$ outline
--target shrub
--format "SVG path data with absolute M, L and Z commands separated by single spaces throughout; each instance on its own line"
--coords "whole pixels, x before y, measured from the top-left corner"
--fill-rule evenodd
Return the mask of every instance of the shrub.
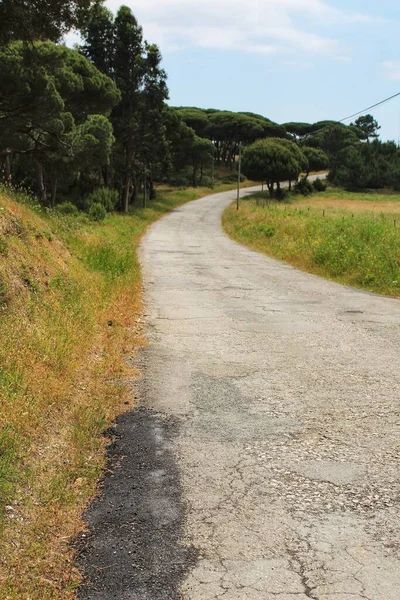
M 319 178 L 317 178 L 312 184 L 314 190 L 318 192 L 325 192 L 327 188 L 327 183 Z
M 89 214 L 90 218 L 94 221 L 102 221 L 106 218 L 107 212 L 105 208 L 102 204 L 98 203 L 93 203 L 90 208 L 89 210 Z
M 224 183 L 237 183 L 238 179 L 238 174 L 236 173 L 231 173 L 231 174 L 224 176 L 221 178 L 221 182 Z M 241 173 L 240 181 L 242 182 L 246 181 L 246 177 L 242 174 Z
M 208 176 L 203 176 L 201 181 L 200 184 L 202 186 L 207 187 L 211 187 L 212 183 L 212 178 Z
M 182 171 L 180 172 L 175 171 L 175 172 L 170 173 L 168 177 L 166 178 L 165 182 L 175 187 L 185 188 L 191 186 L 192 182 L 192 177 L 188 174 Z
M 70 202 L 65 202 L 58 205 L 57 205 L 55 209 L 57 213 L 64 215 L 78 216 L 79 212 L 78 208 L 75 205 Z
M 117 190 L 106 187 L 99 187 L 93 191 L 90 195 L 86 197 L 85 202 L 85 209 L 90 212 L 91 209 L 94 204 L 98 204 L 104 207 L 106 212 L 113 212 L 116 208 L 118 204 L 119 200 L 119 195 Z
M 295 192 L 302 195 L 307 196 L 312 194 L 314 189 L 312 184 L 307 178 L 303 178 L 299 180 L 295 186 Z
M 287 195 L 287 191 L 284 189 L 280 187 L 281 188 L 277 188 L 275 192 L 275 198 L 279 201 L 280 201 L 284 200 Z

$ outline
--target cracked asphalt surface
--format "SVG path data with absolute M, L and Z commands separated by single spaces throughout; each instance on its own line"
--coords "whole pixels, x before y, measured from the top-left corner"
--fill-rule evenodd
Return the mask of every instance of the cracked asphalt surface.
M 124 416 L 116 427 L 122 445 L 116 454 L 142 436 L 150 449 L 142 452 L 142 470 L 134 471 L 135 461 L 117 462 L 105 483 L 105 493 L 87 514 L 92 537 L 84 553 L 83 565 L 93 582 L 82 597 L 97 599 L 177 600 L 400 600 L 399 444 L 400 350 L 400 301 L 376 296 L 314 277 L 234 243 L 220 230 L 221 211 L 235 198 L 232 191 L 198 200 L 178 209 L 152 226 L 142 242 L 141 259 L 144 271 L 149 346 L 138 358 L 144 374 L 140 385 L 143 408 Z M 122 497 L 123 519 L 116 522 L 107 485 Z M 135 504 L 140 506 L 150 533 L 136 527 Z M 134 562 L 125 546 L 133 537 L 141 558 Z M 109 547 L 113 542 L 118 551 L 112 556 Z M 137 424 L 145 413 L 145 429 Z

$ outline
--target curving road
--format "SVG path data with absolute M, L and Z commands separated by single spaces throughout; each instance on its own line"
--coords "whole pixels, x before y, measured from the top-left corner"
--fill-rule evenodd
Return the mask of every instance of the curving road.
M 145 373 L 141 385 L 143 407 L 123 418 L 117 426 L 116 472 L 105 484 L 105 498 L 93 510 L 89 520 L 100 532 L 87 555 L 87 565 L 113 564 L 106 547 L 112 545 L 119 565 L 110 581 L 103 574 L 87 598 L 193 600 L 400 600 L 399 444 L 400 354 L 400 302 L 351 289 L 311 276 L 234 243 L 220 230 L 221 211 L 235 198 L 232 192 L 211 196 L 182 207 L 152 226 L 142 243 L 141 258 L 144 271 L 149 346 L 140 358 Z M 122 517 L 109 517 L 110 494 Z M 120 455 L 127 457 L 120 467 Z

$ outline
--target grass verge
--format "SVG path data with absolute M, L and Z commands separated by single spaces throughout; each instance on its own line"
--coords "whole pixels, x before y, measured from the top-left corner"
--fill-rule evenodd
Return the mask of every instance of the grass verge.
M 239 213 L 233 204 L 223 213 L 223 227 L 230 236 L 237 241 L 309 272 L 346 284 L 379 293 L 394 296 L 400 296 L 400 195 L 383 193 L 359 194 L 330 189 L 326 193 L 305 198 L 291 197 L 285 203 L 269 202 L 265 193 L 253 194 L 243 201 Z
M 105 465 L 105 442 L 102 433 L 117 415 L 133 406 L 132 388 L 127 385 L 134 375 L 124 358 L 134 353 L 144 342 L 140 326 L 141 302 L 140 296 L 141 282 L 137 251 L 141 237 L 149 225 L 161 216 L 186 202 L 211 193 L 208 188 L 181 190 L 162 189 L 147 209 L 137 209 L 129 216 L 111 215 L 102 223 L 91 223 L 86 217 L 48 216 L 23 197 L 0 192 L 0 544 L 0 600 L 66 600 L 74 598 L 80 576 L 73 567 L 73 553 L 68 541 L 82 529 L 82 511 L 96 491 L 96 485 Z M 232 188 L 232 183 L 214 189 L 220 191 Z

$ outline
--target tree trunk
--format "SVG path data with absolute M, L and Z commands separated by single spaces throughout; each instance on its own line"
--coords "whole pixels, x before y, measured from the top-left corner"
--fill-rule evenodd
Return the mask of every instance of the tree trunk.
M 129 207 L 129 202 L 131 183 L 131 179 L 129 175 L 126 175 L 123 189 L 122 198 L 122 208 L 124 213 L 128 213 Z
M 11 171 L 10 156 L 10 152 L 7 148 L 2 156 L 4 156 L 1 169 L 3 172 L 3 179 L 5 184 L 7 185 L 11 184 Z
M 193 166 L 193 172 L 192 181 L 193 187 L 197 187 L 197 167 Z
M 53 208 L 55 207 L 57 192 L 57 178 L 56 176 L 52 182 L 52 186 L 51 203 L 51 207 Z
M 108 168 L 109 167 L 105 166 L 101 168 L 101 172 L 103 181 L 103 183 L 107 188 L 108 186 Z
M 146 208 L 147 204 L 147 174 L 145 170 L 144 176 L 143 195 L 143 207 Z
M 45 205 L 47 201 L 47 196 L 45 183 L 44 172 L 42 165 L 39 163 L 37 163 L 36 168 L 37 173 L 37 177 L 38 193 L 40 201 Z
M 127 150 L 126 152 L 125 169 L 126 173 L 125 174 L 125 178 L 123 190 L 122 195 L 122 209 L 124 213 L 128 213 L 129 207 L 130 191 L 132 182 L 131 173 L 131 167 L 133 158 L 133 154 L 131 150 Z
M 156 197 L 156 191 L 154 185 L 152 173 L 152 170 L 150 170 L 149 177 L 149 198 L 150 200 L 154 200 Z

